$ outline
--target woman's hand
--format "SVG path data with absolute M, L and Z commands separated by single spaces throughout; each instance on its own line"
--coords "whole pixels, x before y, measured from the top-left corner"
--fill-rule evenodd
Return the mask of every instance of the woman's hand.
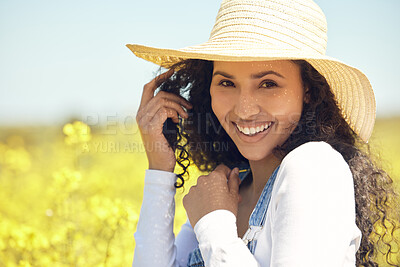
M 161 83 L 170 77 L 174 72 L 172 68 L 166 72 L 156 77 L 144 86 L 140 105 L 136 117 L 136 121 L 138 125 L 149 163 L 149 169 L 155 169 L 173 172 L 176 162 L 175 151 L 171 148 L 162 132 L 163 128 L 163 125 L 167 118 L 171 118 L 176 123 L 180 122 L 179 121 L 178 113 L 182 118 L 188 118 L 188 113 L 181 107 L 183 106 L 188 109 L 192 108 L 191 104 L 184 98 L 168 92 L 160 91 L 154 97 L 154 92 Z
M 238 168 L 236 167 L 231 171 L 227 166 L 220 164 L 209 175 L 199 176 L 197 181 L 197 185 L 191 187 L 188 194 L 183 199 L 183 204 L 185 208 L 191 224 L 193 228 L 200 219 L 205 215 L 215 210 L 222 209 L 229 210 L 237 217 L 238 205 L 241 199 L 239 193 L 239 188 L 240 180 L 238 174 Z

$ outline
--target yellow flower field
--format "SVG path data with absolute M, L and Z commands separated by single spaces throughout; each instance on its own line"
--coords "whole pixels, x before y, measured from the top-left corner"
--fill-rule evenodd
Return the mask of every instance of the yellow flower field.
M 143 177 L 148 164 L 136 125 L 89 126 L 79 121 L 72 121 L 58 127 L 0 127 L 0 266 L 130 266 L 133 258 L 134 244 L 133 236 L 139 216 L 141 202 L 143 194 Z M 382 164 L 398 185 L 400 181 L 400 139 L 397 134 L 400 130 L 400 119 L 378 120 L 371 143 L 372 147 L 383 160 Z M 200 173 L 192 167 L 190 179 L 185 185 L 185 190 L 177 190 L 176 200 L 177 204 L 174 232 L 178 232 L 187 217 L 180 201 Z

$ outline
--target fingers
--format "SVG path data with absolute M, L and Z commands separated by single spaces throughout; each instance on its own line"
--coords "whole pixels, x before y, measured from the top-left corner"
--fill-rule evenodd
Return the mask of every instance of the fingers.
M 161 74 L 156 77 L 144 86 L 142 94 L 141 102 L 139 108 L 145 105 L 152 99 L 154 95 L 154 91 L 158 88 L 160 84 L 170 77 L 171 77 L 174 72 L 173 68 L 168 70 L 168 71 Z
M 189 118 L 188 114 L 179 103 L 183 104 L 189 109 L 191 108 L 191 104 L 181 97 L 170 93 L 164 92 L 160 92 L 144 107 L 138 111 L 136 120 L 138 124 L 142 129 L 147 128 L 152 128 L 161 129 L 163 125 L 167 118 L 171 118 L 175 123 L 179 123 L 179 118 L 178 114 L 184 118 Z
M 229 192 L 235 195 L 238 195 L 239 193 L 239 187 L 240 181 L 239 174 L 239 170 L 236 166 L 230 173 L 228 179 L 228 184 Z
M 177 112 L 173 109 L 165 107 L 160 107 L 153 115 L 149 115 L 147 114 L 141 117 L 137 122 L 140 128 L 142 134 L 158 135 L 158 134 L 162 133 L 163 124 L 167 119 L 168 118 L 172 118 L 172 119 L 175 123 L 179 123 L 179 118 Z
M 163 127 L 163 123 L 168 119 L 166 118 L 172 118 L 172 120 L 176 123 L 180 122 L 179 121 L 178 113 L 173 109 L 165 107 L 160 107 L 156 114 L 153 117 L 150 123 L 151 125 L 155 125 L 160 126 L 157 128 L 161 129 Z
M 187 112 L 183 109 L 182 105 L 188 109 L 192 107 L 190 103 L 182 97 L 176 95 L 171 93 L 168 93 L 163 91 L 158 93 L 155 97 L 148 102 L 148 106 L 146 108 L 146 115 L 151 117 L 162 107 L 164 107 L 175 110 L 180 116 L 184 118 L 188 118 Z
M 238 198 L 239 196 L 238 203 L 242 202 L 242 198 L 243 199 L 241 195 L 239 193 Z
M 176 102 L 177 103 L 182 106 L 183 106 L 188 109 L 190 109 L 193 107 L 192 104 L 183 97 L 175 94 L 163 91 L 161 91 L 153 98 L 160 98 L 165 99 Z
M 241 182 L 239 176 L 239 168 L 237 167 L 231 170 L 226 165 L 222 164 L 220 164 L 215 168 L 213 172 L 208 175 L 203 176 L 199 176 L 197 182 L 198 185 L 206 185 L 209 183 L 214 185 L 212 186 L 216 186 L 216 184 L 223 185 L 227 185 L 227 190 L 231 193 L 235 195 L 239 195 L 239 186 Z
M 216 168 L 215 168 L 213 172 L 222 174 L 227 179 L 231 171 L 231 169 L 225 165 L 223 164 L 218 165 Z
M 171 118 L 175 123 L 179 123 L 179 117 L 188 118 L 188 115 L 184 108 L 191 109 L 192 107 L 191 103 L 187 101 L 184 97 L 168 92 L 162 91 L 158 92 L 156 96 L 154 96 L 154 91 L 162 81 L 164 81 L 172 75 L 174 71 L 170 70 L 153 79 L 152 81 L 145 85 L 143 92 L 141 103 L 136 116 L 136 120 L 141 129 L 144 130 L 148 129 L 153 130 L 153 129 L 158 130 L 162 129 L 164 123 L 167 118 Z

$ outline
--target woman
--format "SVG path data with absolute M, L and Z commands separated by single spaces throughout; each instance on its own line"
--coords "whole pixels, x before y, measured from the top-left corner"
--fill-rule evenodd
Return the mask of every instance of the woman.
M 314 2 L 295 0 L 254 1 L 226 0 L 222 4 L 209 40 L 203 44 L 176 50 L 170 50 L 134 45 L 127 45 L 136 55 L 170 69 L 145 85 L 137 116 L 137 120 L 149 162 L 149 168 L 146 172 L 143 204 L 135 238 L 136 244 L 133 266 L 352 266 L 356 265 L 377 266 L 375 257 L 379 243 L 389 242 L 383 238 L 378 242 L 370 236 L 376 220 L 393 232 L 396 228 L 389 211 L 389 198 L 393 203 L 392 181 L 385 172 L 377 168 L 361 149 L 370 138 L 375 118 L 375 100 L 369 80 L 360 71 L 325 55 L 326 41 L 326 22 L 323 13 Z M 201 170 L 211 172 L 205 176 L 200 176 L 183 201 L 189 219 L 175 240 L 173 229 L 175 187 L 182 187 L 190 160 Z M 183 167 L 184 172 L 177 175 L 173 173 L 176 162 Z M 155 91 L 159 86 L 161 90 L 154 96 Z M 205 143 L 210 146 L 198 146 Z

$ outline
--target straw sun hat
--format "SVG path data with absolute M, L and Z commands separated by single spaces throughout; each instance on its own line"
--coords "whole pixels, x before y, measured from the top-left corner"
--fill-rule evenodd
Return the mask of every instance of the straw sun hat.
M 326 78 L 337 100 L 343 116 L 352 129 L 366 142 L 370 138 L 374 125 L 376 110 L 375 97 L 370 83 L 365 75 L 357 69 L 325 55 L 327 42 L 327 24 L 325 16 L 319 6 L 311 0 L 223 0 L 217 15 L 216 20 L 208 41 L 198 45 L 189 46 L 181 49 L 168 49 L 151 47 L 134 44 L 127 44 L 127 46 L 136 56 L 166 68 L 184 59 L 201 59 L 213 61 L 256 61 L 290 59 L 303 59 L 307 61 Z

